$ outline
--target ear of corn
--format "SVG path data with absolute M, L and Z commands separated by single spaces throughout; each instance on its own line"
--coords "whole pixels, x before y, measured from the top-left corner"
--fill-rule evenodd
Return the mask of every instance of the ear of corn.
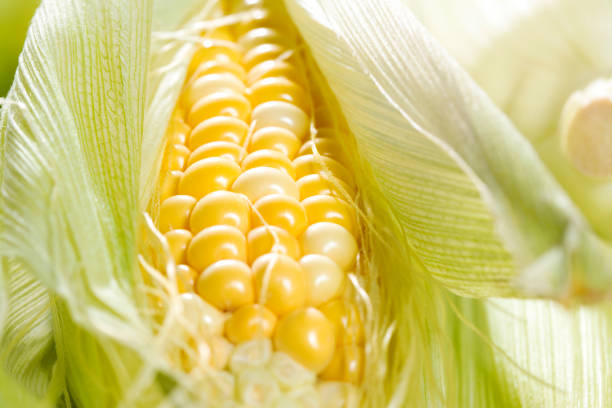
M 27 299 L 26 307 L 9 300 L 2 330 L 2 368 L 28 389 L 23 395 L 72 406 L 240 406 L 244 401 L 281 406 L 550 406 L 605 407 L 611 399 L 608 391 L 610 320 L 606 307 L 567 312 L 546 301 L 481 301 L 450 295 L 443 286 L 465 295 L 534 294 L 514 286 L 515 260 L 526 253 L 509 245 L 523 239 L 494 234 L 494 221 L 517 219 L 540 249 L 539 233 L 546 229 L 532 219 L 553 206 L 545 225 L 555 232 L 557 215 L 581 231 L 562 190 L 551 186 L 538 164 L 519 162 L 557 198 L 548 202 L 496 167 L 525 146 L 504 119 L 416 23 L 401 2 L 287 2 L 291 17 L 269 18 L 264 14 L 204 4 L 198 17 L 178 7 L 166 15 L 147 1 L 69 2 L 46 0 L 35 19 L 16 82 L 1 115 L 2 190 L 0 255 L 20 268 L 3 268 L 2 278 L 22 276 L 44 290 L 36 293 L 23 285 L 9 286 L 10 298 Z M 271 280 L 280 264 L 283 280 L 295 283 L 303 276 L 330 278 L 327 285 L 286 297 Z M 303 341 L 309 329 L 317 339 L 340 314 L 348 324 L 331 324 L 334 339 L 331 357 L 324 358 Z M 321 247 L 320 238 L 357 242 L 356 273 L 349 273 L 351 257 Z M 511 138 L 488 173 L 482 166 L 480 147 L 499 146 L 500 135 Z M 586 240 L 584 265 L 606 266 L 602 243 Z M 560 270 L 564 251 L 553 251 L 530 275 Z M 495 203 L 532 203 L 526 208 L 488 207 L 492 196 Z M 310 49 L 294 39 L 290 21 L 296 22 Z M 0 379 L 0 402 L 13 384 Z M 137 228 L 143 210 L 151 214 L 142 230 Z M 544 294 L 558 296 L 546 278 Z M 179 27 L 179 14 L 193 19 Z M 209 251 L 218 246 L 223 259 Z M 9 324 L 33 330 L 10 330 Z M 279 126 L 278 117 L 293 118 Z
M 174 263 L 176 280 L 181 296 L 206 304 L 210 335 L 191 339 L 194 348 L 178 361 L 180 369 L 221 370 L 233 377 L 239 403 L 268 406 L 277 398 L 298 403 L 292 394 L 297 386 L 310 388 L 322 405 L 323 390 L 335 390 L 338 405 L 356 404 L 359 399 L 355 386 L 361 384 L 364 367 L 364 328 L 348 274 L 355 274 L 361 232 L 351 196 L 355 181 L 341 158 L 339 120 L 318 121 L 313 112 L 327 110 L 309 78 L 295 32 L 280 9 L 244 6 L 243 10 L 263 13 L 262 18 L 208 32 L 203 37 L 211 45 L 197 50 L 189 66 L 186 81 L 169 128 L 160 176 L 160 205 L 158 226 L 168 244 Z M 270 361 L 284 361 L 282 376 L 276 375 Z M 290 377 L 307 375 L 308 381 L 293 384 Z M 228 350 L 219 356 L 218 343 Z M 205 357 L 197 352 L 203 347 L 207 349 Z

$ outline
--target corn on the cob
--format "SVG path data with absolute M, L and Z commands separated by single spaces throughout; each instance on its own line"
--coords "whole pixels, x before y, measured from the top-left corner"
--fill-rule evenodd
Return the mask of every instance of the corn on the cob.
M 193 302 L 205 302 L 210 324 L 217 328 L 203 342 L 211 368 L 234 371 L 238 397 L 243 403 L 265 405 L 273 400 L 282 401 L 279 385 L 257 369 L 264 361 L 284 388 L 296 388 L 282 397 L 300 399 L 298 384 L 312 387 L 318 375 L 318 401 L 349 403 L 338 382 L 360 384 L 364 363 L 364 332 L 346 275 L 356 267 L 360 233 L 354 206 L 345 199 L 355 194 L 355 187 L 339 144 L 326 108 L 317 104 L 290 30 L 280 11 L 261 9 L 266 12 L 246 23 L 205 33 L 206 44 L 197 51 L 188 69 L 188 78 L 170 126 L 161 175 L 161 202 L 158 226 L 168 242 L 176 267 L 178 289 Z

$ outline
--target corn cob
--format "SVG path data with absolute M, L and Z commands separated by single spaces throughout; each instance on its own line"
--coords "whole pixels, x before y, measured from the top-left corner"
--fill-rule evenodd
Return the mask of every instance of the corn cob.
M 262 12 L 245 23 L 204 32 L 205 42 L 192 59 L 183 90 L 169 128 L 160 177 L 160 211 L 157 226 L 167 241 L 175 266 L 178 288 L 187 305 L 203 315 L 195 318 L 208 322 L 205 338 L 194 341 L 200 364 L 209 365 L 211 369 L 233 373 L 237 399 L 249 406 L 266 406 L 275 400 L 278 407 L 296 398 L 303 402 L 312 397 L 297 396 L 302 389 L 315 389 L 313 405 L 345 406 L 350 403 L 349 393 L 361 382 L 364 363 L 364 328 L 347 275 L 356 269 L 361 234 L 352 200 L 356 189 L 338 141 L 334 122 L 316 89 L 309 89 L 309 78 L 298 51 L 297 37 L 280 10 L 267 8 L 259 4 L 242 8 Z M 272 383 L 259 369 L 264 365 L 278 374 Z

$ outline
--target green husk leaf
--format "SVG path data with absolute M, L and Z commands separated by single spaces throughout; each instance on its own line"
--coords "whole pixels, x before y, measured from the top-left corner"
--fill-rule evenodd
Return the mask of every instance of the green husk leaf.
M 0 364 L 1 368 L 16 378 L 36 397 L 41 398 L 47 393 L 56 359 L 53 337 L 52 311 L 49 293 L 38 280 L 28 273 L 17 262 L 5 260 L 7 283 L 6 301 L 8 306 L 6 320 L 2 327 L 0 342 Z
M 609 304 L 603 304 L 596 307 L 580 307 L 570 311 L 551 301 L 533 300 L 493 299 L 485 303 L 490 338 L 505 355 L 497 352 L 496 361 L 501 376 L 509 380 L 517 401 L 509 406 L 542 407 L 575 407 L 579 408 L 606 407 L 612 405 L 612 361 L 610 340 L 612 336 L 612 310 Z
M 103 387 L 93 387 L 87 382 L 102 378 L 128 388 L 132 384 L 150 346 L 144 344 L 152 334 L 139 314 L 138 303 L 135 232 L 138 221 L 138 178 L 145 98 L 143 93 L 150 34 L 151 1 L 118 1 L 90 2 L 47 0 L 37 11 L 28 35 L 15 81 L 2 110 L 2 121 L 1 254 L 17 260 L 33 289 L 60 296 L 59 303 L 69 307 L 49 306 L 48 297 L 43 313 L 44 321 L 32 321 L 31 337 L 39 343 L 5 332 L 3 349 L 12 368 L 11 375 L 40 395 L 51 376 L 49 359 L 37 357 L 56 343 L 58 367 L 65 367 L 69 390 L 64 393 L 64 401 L 70 401 L 71 391 L 80 402 L 84 396 L 104 406 L 117 406 L 125 395 Z M 109 358 L 96 359 L 90 352 L 96 347 L 106 349 L 111 353 L 134 356 L 120 364 Z M 25 289 L 19 288 L 17 299 L 38 299 Z M 29 321 L 19 317 L 14 324 L 27 325 Z M 78 322 L 78 331 L 67 322 Z M 9 278 L 18 279 L 19 275 L 12 271 Z M 49 315 L 54 310 L 52 330 Z M 42 307 L 34 301 L 29 307 Z M 88 371 L 91 378 L 82 377 Z
M 12 377 L 3 370 L 0 370 L 0 406 L 7 407 L 50 408 L 55 405 L 45 403 L 37 399 L 24 387 Z
M 557 183 L 529 143 L 472 80 L 428 34 L 402 2 L 315 2 L 287 1 L 289 10 L 339 101 L 348 122 L 357 139 L 360 152 L 370 163 L 383 193 L 402 224 L 406 238 L 428 271 L 447 287 L 458 293 L 473 296 L 543 296 L 566 300 L 574 296 L 587 300 L 598 297 L 612 288 L 612 247 L 596 236 L 565 192 Z

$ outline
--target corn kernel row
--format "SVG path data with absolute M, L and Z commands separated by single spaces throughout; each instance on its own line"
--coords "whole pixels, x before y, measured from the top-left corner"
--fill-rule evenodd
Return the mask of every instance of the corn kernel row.
M 298 363 L 323 380 L 359 383 L 362 371 L 364 334 L 358 310 L 347 294 L 351 291 L 345 275 L 354 268 L 359 247 L 359 231 L 353 206 L 340 197 L 355 195 L 355 186 L 349 171 L 343 164 L 342 150 L 334 139 L 337 135 L 325 107 L 316 105 L 316 96 L 307 88 L 308 78 L 300 69 L 299 58 L 291 52 L 297 45 L 290 35 L 283 34 L 284 21 L 271 12 L 231 29 L 219 29 L 205 35 L 204 46 L 197 51 L 189 67 L 189 78 L 173 118 L 162 170 L 161 203 L 158 225 L 168 242 L 175 262 L 180 291 L 189 303 L 198 302 L 199 319 L 207 321 L 207 341 L 198 347 L 213 368 L 225 370 L 238 349 L 254 344 L 273 344 L 274 354 Z M 316 137 L 310 139 L 312 116 L 317 127 Z M 199 295 L 197 302 L 191 293 Z

